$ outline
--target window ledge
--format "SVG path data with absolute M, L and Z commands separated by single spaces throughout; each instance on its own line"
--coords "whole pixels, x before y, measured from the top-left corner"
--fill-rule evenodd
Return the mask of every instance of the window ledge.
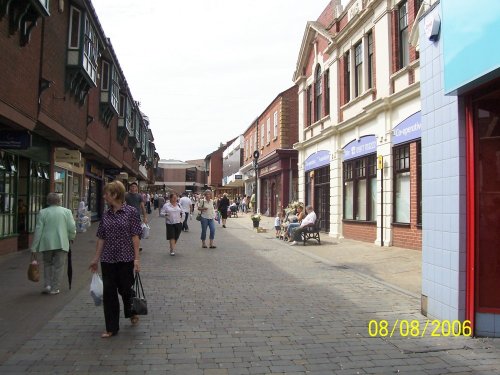
M 357 97 L 351 100 L 347 103 L 341 106 L 340 109 L 340 110 L 344 110 L 352 106 L 361 101 L 365 98 L 371 95 L 375 92 L 375 88 L 371 88 L 365 91 L 360 95 Z
M 346 219 L 342 219 L 343 224 L 344 223 L 357 224 L 363 224 L 376 225 L 377 222 L 375 221 L 366 221 L 360 220 Z
M 410 71 L 411 70 L 413 70 L 420 65 L 420 63 L 419 59 L 417 59 L 411 62 L 407 65 L 391 75 L 390 78 L 392 80 L 396 79 L 404 75 Z
M 330 120 L 330 114 L 327 115 L 319 120 L 305 127 L 304 130 L 305 131 L 322 124 L 323 123 L 328 122 L 326 121 Z
M 402 223 L 395 222 L 391 223 L 391 226 L 396 227 L 406 228 L 410 228 L 411 226 L 411 224 L 409 223 Z

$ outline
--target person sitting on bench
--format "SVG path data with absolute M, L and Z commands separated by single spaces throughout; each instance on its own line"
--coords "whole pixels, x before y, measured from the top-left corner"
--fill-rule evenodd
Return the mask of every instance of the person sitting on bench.
M 306 205 L 306 211 L 307 215 L 302 221 L 299 228 L 295 229 L 293 233 L 293 239 L 294 241 L 289 245 L 293 246 L 297 245 L 299 240 L 300 242 L 301 240 L 302 234 L 305 229 L 304 228 L 309 226 L 313 226 L 315 224 L 317 217 L 312 206 L 308 205 L 307 207 Z

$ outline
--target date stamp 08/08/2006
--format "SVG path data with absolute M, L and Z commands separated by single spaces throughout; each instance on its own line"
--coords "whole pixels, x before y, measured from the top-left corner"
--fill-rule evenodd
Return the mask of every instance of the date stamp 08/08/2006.
M 386 320 L 370 320 L 368 324 L 368 333 L 370 337 L 392 337 L 396 335 L 403 337 L 423 337 L 427 335 L 432 337 L 471 336 L 472 334 L 471 322 L 468 320 L 463 321 L 455 320 L 427 320 L 422 322 L 418 320 L 400 320 L 398 319 L 392 323 Z

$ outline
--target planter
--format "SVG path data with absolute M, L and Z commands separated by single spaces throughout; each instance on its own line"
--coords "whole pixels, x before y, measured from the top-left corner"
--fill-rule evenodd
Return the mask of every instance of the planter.
M 260 221 L 254 220 L 253 221 L 253 226 L 254 228 L 258 228 L 259 226 Z

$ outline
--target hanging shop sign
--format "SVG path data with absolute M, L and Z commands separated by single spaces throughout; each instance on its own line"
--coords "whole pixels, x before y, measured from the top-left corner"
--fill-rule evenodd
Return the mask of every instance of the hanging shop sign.
M 304 164 L 306 172 L 310 170 L 316 169 L 330 164 L 330 152 L 327 150 L 320 150 L 313 154 L 312 154 L 306 159 Z
M 368 135 L 359 138 L 359 140 L 354 140 L 349 143 L 343 148 L 344 152 L 344 161 L 347 160 L 353 159 L 377 152 L 377 140 L 375 135 Z
M 10 131 L 2 130 L 0 133 L 0 149 L 26 150 L 31 147 L 31 134 L 26 131 Z
M 421 112 L 419 111 L 404 120 L 393 129 L 392 134 L 392 141 L 393 145 L 401 144 L 417 139 L 421 138 L 422 123 L 421 120 Z
M 82 159 L 80 151 L 76 150 L 71 150 L 64 148 L 55 148 L 55 161 L 61 163 L 69 163 L 76 164 L 80 163 Z

